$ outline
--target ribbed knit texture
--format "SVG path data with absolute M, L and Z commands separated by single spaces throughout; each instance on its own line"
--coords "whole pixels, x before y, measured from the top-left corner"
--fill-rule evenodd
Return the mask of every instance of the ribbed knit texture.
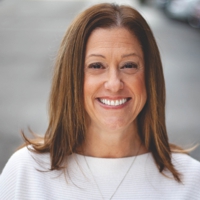
M 85 162 L 84 156 L 76 154 L 71 155 L 66 163 L 68 167 L 64 174 L 62 171 L 48 171 L 49 167 L 49 154 L 36 154 L 32 153 L 25 148 L 23 148 L 15 153 L 10 159 L 6 165 L 0 177 L 0 200 L 8 200 L 12 199 L 25 200 L 40 200 L 44 199 L 53 200 L 65 199 L 66 200 L 89 200 L 87 199 L 97 200 L 102 199 L 101 195 Z M 173 154 L 173 162 L 177 170 L 183 175 L 182 178 L 183 183 L 178 183 L 172 178 L 168 178 L 160 174 L 155 164 L 151 153 L 141 155 L 137 156 L 131 169 L 113 197 L 113 199 L 158 200 L 200 200 L 200 163 L 187 155 L 181 154 Z M 93 173 L 103 195 L 104 199 L 110 199 L 115 190 L 129 167 L 134 157 L 110 159 L 102 158 L 86 157 L 88 163 Z M 170 173 L 166 171 L 165 174 L 172 177 Z

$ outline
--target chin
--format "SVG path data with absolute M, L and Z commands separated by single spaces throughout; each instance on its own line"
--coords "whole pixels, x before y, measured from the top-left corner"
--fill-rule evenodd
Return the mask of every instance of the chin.
M 127 129 L 128 127 L 132 127 L 133 123 L 132 123 L 128 125 L 128 123 L 126 123 L 122 120 L 120 120 L 116 121 L 112 122 L 114 121 L 108 121 L 105 123 L 104 123 L 103 127 L 109 131 L 118 131 L 118 130 L 120 131 L 124 129 Z

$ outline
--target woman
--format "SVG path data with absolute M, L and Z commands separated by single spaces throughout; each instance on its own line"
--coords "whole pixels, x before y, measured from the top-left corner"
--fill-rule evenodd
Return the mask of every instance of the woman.
M 187 155 L 177 147 L 169 144 L 165 124 L 165 87 L 161 61 L 156 43 L 152 33 L 146 22 L 138 12 L 129 6 L 120 6 L 106 3 L 93 6 L 80 14 L 70 26 L 62 42 L 57 58 L 49 104 L 49 126 L 43 138 L 32 141 L 25 138 L 29 150 L 23 148 L 15 153 L 8 162 L 0 178 L 0 199 L 155 199 L 200 199 L 200 192 L 198 188 L 200 183 L 200 163 Z

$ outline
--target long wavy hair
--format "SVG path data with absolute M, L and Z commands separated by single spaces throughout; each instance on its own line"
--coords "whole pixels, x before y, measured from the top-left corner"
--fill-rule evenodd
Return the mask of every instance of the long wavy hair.
M 143 51 L 145 64 L 145 80 L 147 95 L 147 100 L 145 105 L 138 118 L 139 135 L 143 144 L 152 154 L 159 171 L 163 173 L 165 169 L 170 171 L 177 182 L 181 181 L 179 172 L 174 167 L 171 161 L 171 155 L 172 151 L 178 151 L 178 147 L 169 144 L 166 128 L 165 119 L 165 85 L 161 60 L 158 48 L 152 32 L 149 26 L 143 17 L 132 7 L 106 3 L 92 6 L 81 13 L 72 23 L 69 27 L 62 41 L 55 64 L 55 68 L 49 102 L 49 125 L 42 142 L 37 140 L 29 140 L 24 136 L 27 145 L 31 144 L 34 150 L 39 153 L 49 152 L 51 160 L 51 170 L 61 169 L 62 163 L 66 157 L 74 152 L 83 143 L 85 134 L 87 128 L 85 119 L 84 98 L 83 88 L 84 82 L 84 64 L 86 45 L 91 32 L 97 28 L 102 28 L 123 27 L 130 31 L 139 41 Z

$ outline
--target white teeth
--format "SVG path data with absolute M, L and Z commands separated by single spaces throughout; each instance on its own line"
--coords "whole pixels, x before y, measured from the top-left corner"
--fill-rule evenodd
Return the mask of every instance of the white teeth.
M 119 101 L 117 99 L 115 102 L 115 105 L 119 105 Z
M 116 106 L 121 105 L 127 102 L 127 99 L 123 98 L 125 99 L 115 100 L 111 100 L 103 99 L 99 99 L 101 102 L 107 105 L 112 106 Z

